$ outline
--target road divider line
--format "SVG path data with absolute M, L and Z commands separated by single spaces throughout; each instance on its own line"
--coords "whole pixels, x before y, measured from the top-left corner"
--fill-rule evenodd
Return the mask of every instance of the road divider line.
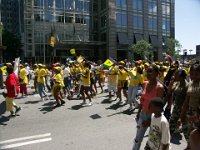
M 4 144 L 9 143 L 20 141 L 32 139 L 41 138 L 49 136 L 51 136 L 51 133 L 45 133 L 47 134 L 43 134 L 31 136 L 24 137 L 12 139 L 3 141 L 0 141 L 0 144 Z
M 46 138 L 42 139 L 34 140 L 31 141 L 23 142 L 12 144 L 1 146 L 0 149 L 8 149 L 22 146 L 27 145 L 39 143 L 50 141 L 53 139 L 51 138 Z

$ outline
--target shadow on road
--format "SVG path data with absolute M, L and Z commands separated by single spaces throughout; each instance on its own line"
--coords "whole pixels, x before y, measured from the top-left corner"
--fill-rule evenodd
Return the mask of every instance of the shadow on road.
M 121 107 L 125 106 L 127 104 L 123 104 L 118 103 L 114 104 L 107 108 L 105 109 L 111 109 L 116 110 Z
M 45 103 L 41 106 L 45 106 L 41 108 L 39 108 L 42 113 L 45 114 L 52 111 L 55 107 L 54 106 L 55 102 L 52 101 Z
M 26 101 L 25 104 L 36 104 L 42 101 L 40 100 L 36 101 Z
M 110 104 L 116 100 L 111 100 L 108 98 L 106 99 L 105 99 L 100 103 L 103 104 Z
M 75 105 L 70 108 L 72 110 L 78 110 L 84 107 L 85 106 L 79 105 Z

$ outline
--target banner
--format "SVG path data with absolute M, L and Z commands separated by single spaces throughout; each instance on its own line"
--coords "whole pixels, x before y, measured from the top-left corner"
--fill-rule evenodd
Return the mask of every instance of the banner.
M 18 68 L 20 61 L 20 56 L 19 58 L 15 58 L 14 67 L 14 72 L 17 77 L 18 75 L 19 69 Z
M 5 73 L 7 72 L 7 66 L 3 66 L 0 68 L 4 74 Z
M 52 36 L 50 38 L 50 46 L 54 47 L 55 43 L 55 38 L 56 37 Z

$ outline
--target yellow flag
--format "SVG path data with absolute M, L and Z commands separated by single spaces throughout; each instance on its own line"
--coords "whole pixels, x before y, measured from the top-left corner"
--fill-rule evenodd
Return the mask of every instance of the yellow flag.
M 107 59 L 104 63 L 104 65 L 109 67 L 113 65 L 113 62 L 109 59 Z
M 55 38 L 56 37 L 52 36 L 50 38 L 50 44 L 53 48 L 55 43 Z

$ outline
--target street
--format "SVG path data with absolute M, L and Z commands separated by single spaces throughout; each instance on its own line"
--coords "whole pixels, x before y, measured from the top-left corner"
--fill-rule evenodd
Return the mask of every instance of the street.
M 16 103 L 23 108 L 22 109 L 17 117 L 9 118 L 9 112 L 4 113 L 5 101 L 1 94 L 0 99 L 0 149 L 25 150 L 57 150 L 55 149 L 64 150 L 131 150 L 136 132 L 136 127 L 135 114 L 129 114 L 126 110 L 128 109 L 128 105 L 120 107 L 114 99 L 110 102 L 108 100 L 108 93 L 99 94 L 93 99 L 93 105 L 91 106 L 81 107 L 79 104 L 83 101 L 79 100 L 66 100 L 66 105 L 54 109 L 55 100 L 51 96 L 51 100 L 41 101 L 38 94 L 32 95 L 32 91 L 29 87 L 29 97 L 18 99 L 16 99 Z M 181 150 L 185 148 L 186 142 L 182 136 L 182 140 L 174 139 L 171 147 L 172 150 Z M 148 135 L 148 131 L 142 144 L 142 150 L 145 145 Z

